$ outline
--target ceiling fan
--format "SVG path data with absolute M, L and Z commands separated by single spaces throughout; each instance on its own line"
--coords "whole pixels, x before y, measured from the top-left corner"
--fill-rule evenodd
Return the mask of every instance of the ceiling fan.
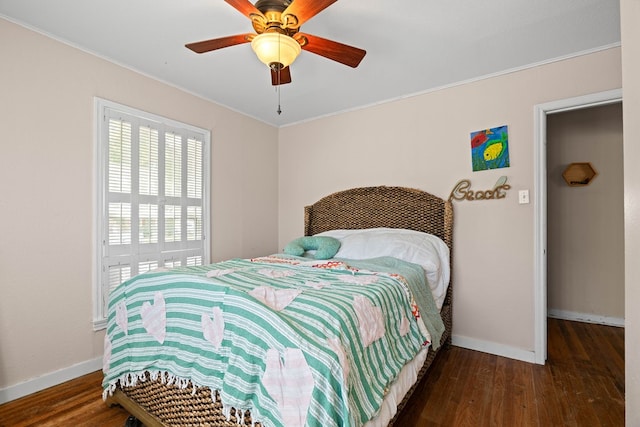
M 354 68 L 358 66 L 367 51 L 309 34 L 298 32 L 302 24 L 338 0 L 258 0 L 255 5 L 246 0 L 224 0 L 229 4 L 251 20 L 255 33 L 246 33 L 186 44 L 187 48 L 197 53 L 203 53 L 227 47 L 250 42 L 258 58 L 270 68 L 273 86 L 291 82 L 290 66 L 302 50 L 308 51 Z

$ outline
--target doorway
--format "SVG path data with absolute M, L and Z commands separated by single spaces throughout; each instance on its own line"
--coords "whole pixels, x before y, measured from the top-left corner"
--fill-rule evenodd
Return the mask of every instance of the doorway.
M 548 317 L 566 320 L 617 326 L 624 326 L 624 197 L 622 103 L 616 103 L 547 115 L 547 275 Z
M 534 106 L 534 141 L 535 145 L 534 162 L 534 229 L 535 233 L 534 242 L 534 280 L 535 292 L 534 299 L 535 321 L 535 363 L 544 364 L 547 356 L 547 245 L 547 122 L 547 115 L 622 102 L 622 93 L 620 89 L 578 97 L 566 99 Z

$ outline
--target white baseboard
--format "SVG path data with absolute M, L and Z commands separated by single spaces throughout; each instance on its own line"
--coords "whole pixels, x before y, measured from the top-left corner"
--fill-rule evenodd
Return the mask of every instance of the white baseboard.
M 506 345 L 488 341 L 480 340 L 473 338 L 462 336 L 452 335 L 452 345 L 464 348 L 500 356 L 512 359 L 519 360 L 531 363 L 535 363 L 535 355 L 534 351 L 530 351 Z
M 0 390 L 0 404 L 14 400 L 96 371 L 102 369 L 102 357 L 99 357 L 17 384 Z M 532 363 L 535 363 L 535 351 L 530 351 L 502 344 L 463 336 L 452 335 L 452 344 L 459 347 Z M 624 319 L 558 310 L 548 309 L 548 316 L 554 318 L 592 323 L 602 324 L 611 326 L 624 327 Z
M 96 371 L 102 369 L 102 357 L 90 360 L 20 383 L 6 388 L 0 389 L 0 404 L 8 402 L 34 393 L 45 389 Z M 485 341 L 467 337 L 454 335 L 452 338 L 452 344 L 456 346 L 532 363 L 535 363 L 534 352 L 528 351 L 501 344 Z
M 606 326 L 624 327 L 624 318 L 618 318 L 614 317 L 591 314 L 574 312 L 570 311 L 553 309 L 548 309 L 547 313 L 548 317 L 565 320 L 576 321 L 590 323 L 608 325 Z
M 90 360 L 40 376 L 15 385 L 0 389 L 0 404 L 8 402 L 48 388 L 79 377 L 102 369 L 102 357 Z

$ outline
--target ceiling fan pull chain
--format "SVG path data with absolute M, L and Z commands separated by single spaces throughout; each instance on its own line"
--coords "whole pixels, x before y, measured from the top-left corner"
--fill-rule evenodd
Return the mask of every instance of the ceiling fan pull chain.
M 280 93 L 281 95 L 280 82 L 280 73 L 278 70 L 278 84 L 276 87 L 276 89 L 278 97 L 278 106 L 277 113 L 279 116 L 282 112 L 281 108 L 281 104 L 280 100 L 281 98 Z
M 278 104 L 277 115 L 281 115 L 282 112 L 281 107 L 281 101 L 280 103 L 281 97 L 281 76 L 282 64 L 280 63 L 277 70 L 277 84 Z M 278 45 L 278 58 L 280 62 L 280 48 L 281 44 L 279 42 Z M 280 38 L 280 33 L 278 33 L 278 38 Z

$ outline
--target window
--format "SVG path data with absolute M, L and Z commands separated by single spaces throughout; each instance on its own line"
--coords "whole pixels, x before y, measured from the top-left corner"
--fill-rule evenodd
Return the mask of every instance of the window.
M 111 289 L 133 276 L 160 268 L 201 265 L 209 260 L 208 240 L 209 226 L 208 192 L 209 182 L 208 159 L 210 136 L 208 131 L 96 98 L 96 143 L 95 179 L 96 185 L 95 245 L 94 310 L 94 329 L 102 329 L 106 324 L 108 296 Z

